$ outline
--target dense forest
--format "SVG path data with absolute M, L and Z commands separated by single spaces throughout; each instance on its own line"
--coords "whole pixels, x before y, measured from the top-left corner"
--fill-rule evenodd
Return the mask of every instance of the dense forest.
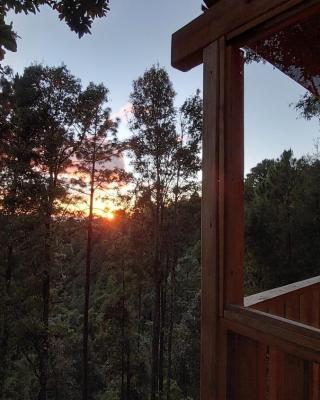
M 132 107 L 129 120 L 131 135 L 126 141 L 117 138 L 119 121 L 112 118 L 108 104 L 109 92 L 103 85 L 91 83 L 84 88 L 65 66 L 51 67 L 31 65 L 20 75 L 7 68 L 1 70 L 0 93 L 0 287 L 2 298 L 0 305 L 0 400 L 87 399 L 101 400 L 166 399 L 199 399 L 200 315 L 200 270 L 201 156 L 202 104 L 200 91 L 192 95 L 178 108 L 175 103 L 175 93 L 167 72 L 159 66 L 153 66 L 133 82 L 130 100 Z M 290 149 L 276 159 L 262 160 L 245 178 L 246 245 L 245 290 L 248 294 L 319 274 L 320 238 L 320 159 L 318 153 L 296 159 Z M 296 107 L 307 118 L 317 116 L 317 108 L 310 108 L 310 99 L 304 98 Z M 124 160 L 130 164 L 126 171 Z

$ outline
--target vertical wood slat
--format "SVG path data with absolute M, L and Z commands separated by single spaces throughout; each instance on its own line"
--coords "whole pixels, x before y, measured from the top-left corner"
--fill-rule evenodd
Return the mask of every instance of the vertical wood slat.
M 314 379 L 313 373 L 314 371 L 312 363 L 303 360 L 289 354 L 284 354 L 284 367 L 281 388 L 281 400 L 317 400 L 314 396 L 313 377 Z M 307 324 L 311 324 L 313 319 L 312 300 L 313 298 L 312 291 L 309 290 L 302 294 L 285 298 L 285 317 L 293 320 L 302 322 Z
M 229 355 L 228 360 L 229 370 L 227 400 L 266 400 L 265 396 L 266 356 L 265 346 L 264 346 L 252 339 L 236 334 L 229 334 L 228 341 Z
M 279 349 L 271 346 L 269 354 L 269 381 L 268 396 L 270 400 L 281 400 L 281 386 L 283 381 L 284 367 L 284 353 Z M 283 301 L 271 301 L 267 312 L 280 316 L 284 316 L 285 310 L 285 306 Z
M 320 400 L 320 371 L 319 364 L 314 363 L 310 363 L 285 353 L 276 348 L 272 347 L 269 350 L 269 361 L 267 369 L 267 379 L 266 398 L 269 400 L 303 399 L 304 400 Z M 318 286 L 313 286 L 300 290 L 295 293 L 294 291 L 277 298 L 270 299 L 270 301 L 255 305 L 254 308 L 258 308 L 276 315 L 283 316 L 289 319 L 301 322 L 318 328 L 320 324 L 320 311 L 319 307 L 320 295 Z
M 219 97 L 220 93 L 219 86 L 220 78 L 219 74 L 220 70 L 219 65 L 220 59 L 218 42 L 214 42 L 203 52 L 204 72 L 204 79 L 203 140 L 203 163 L 202 167 L 203 173 L 202 210 L 202 272 L 201 297 L 201 400 L 216 400 L 218 359 L 219 325 L 219 265 L 218 232 L 219 227 L 218 216 L 218 166 L 219 144 Z
M 319 290 L 317 287 L 313 290 L 312 303 L 312 325 L 318 328 L 320 327 L 320 295 Z M 320 365 L 314 362 L 313 369 L 312 394 L 311 399 L 314 400 L 320 400 Z
M 225 108 L 224 163 L 223 177 L 224 183 L 224 252 L 225 304 L 243 304 L 243 274 L 244 252 L 244 152 L 244 62 L 242 53 L 240 49 L 229 45 L 226 49 L 226 74 L 225 79 L 226 90 L 225 99 L 226 103 Z
M 219 228 L 218 232 L 219 242 L 219 315 L 223 317 L 225 305 L 224 297 L 225 289 L 224 278 L 225 280 L 225 259 L 224 254 L 225 248 L 225 244 L 224 240 L 225 236 L 225 212 L 224 167 L 224 163 L 225 129 L 225 94 L 226 68 L 226 44 L 224 38 L 220 38 L 218 42 L 219 48 L 219 97 L 218 134 L 219 139 L 218 176 L 219 185 L 218 190 L 218 220 Z M 217 399 L 226 399 L 227 393 L 228 350 L 228 332 L 224 329 L 219 329 L 219 364 L 217 380 L 218 384 L 216 396 Z
M 221 303 L 224 307 L 228 303 L 243 305 L 243 272 L 244 250 L 244 212 L 243 201 L 244 135 L 243 130 L 244 108 L 243 57 L 239 48 L 231 46 L 226 46 L 225 38 L 219 39 L 221 55 L 220 64 L 221 71 L 220 92 L 220 137 L 219 172 L 219 204 L 220 230 L 219 234 L 220 242 L 220 279 L 223 297 Z M 228 340 L 227 369 L 227 388 L 221 378 L 219 384 L 218 399 L 257 400 L 265 400 L 259 397 L 259 390 L 263 385 L 265 373 L 261 371 L 262 363 L 258 365 L 258 356 L 263 360 L 262 348 L 258 343 L 246 338 L 236 335 L 229 335 Z
M 284 354 L 284 369 L 283 380 L 281 386 L 281 400 L 310 400 L 310 363 L 296 357 L 290 354 Z
M 280 399 L 283 400 L 308 400 L 304 398 L 305 374 L 305 368 L 304 361 L 294 356 L 285 353 L 283 357 L 283 373 L 281 378 L 280 387 Z M 285 317 L 293 320 L 300 321 L 302 312 L 301 308 L 301 304 L 300 300 L 298 295 L 298 297 L 290 297 L 286 299 L 285 308 Z M 303 314 L 306 310 L 304 309 Z
M 244 246 L 243 197 L 243 61 L 239 49 L 226 46 L 224 38 L 208 46 L 203 53 L 204 69 L 204 117 L 203 140 L 203 184 L 202 233 L 202 304 L 201 341 L 202 345 L 201 358 L 201 400 L 222 399 L 226 397 L 227 357 L 226 334 L 219 325 L 219 313 L 222 317 L 225 303 L 243 304 L 243 268 Z M 225 105 L 225 96 L 230 100 Z
M 300 321 L 304 323 L 308 324 L 312 326 L 319 327 L 319 292 L 316 287 L 312 290 L 306 290 L 306 292 L 301 294 L 300 299 L 300 304 L 301 310 Z M 319 365 L 320 364 L 314 363 L 308 367 L 309 374 L 309 378 L 308 383 L 310 387 L 309 396 L 309 400 L 319 400 L 319 380 L 320 376 Z

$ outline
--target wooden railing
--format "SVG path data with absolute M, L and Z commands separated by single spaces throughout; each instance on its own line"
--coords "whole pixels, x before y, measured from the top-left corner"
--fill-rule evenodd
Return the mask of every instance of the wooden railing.
M 317 277 L 294 283 L 281 287 L 269 290 L 255 295 L 249 296 L 244 299 L 244 306 L 252 308 L 300 322 L 319 328 L 320 326 L 320 276 Z
M 244 298 L 244 307 L 233 305 L 228 306 L 224 313 L 225 328 L 228 332 L 228 367 L 227 398 L 234 400 L 320 400 L 320 277 L 316 277 Z

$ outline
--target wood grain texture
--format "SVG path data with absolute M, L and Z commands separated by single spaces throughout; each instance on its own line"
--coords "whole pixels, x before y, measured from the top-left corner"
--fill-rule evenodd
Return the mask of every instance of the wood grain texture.
M 219 128 L 218 124 L 219 104 L 219 70 L 220 56 L 219 45 L 215 41 L 204 51 L 204 98 L 203 145 L 203 174 L 202 209 L 202 277 L 201 312 L 201 400 L 215 399 L 217 385 L 216 378 L 218 339 L 219 288 L 219 265 L 218 242 L 218 207 L 217 203 L 218 183 L 218 178 Z
M 273 17 L 298 4 L 303 2 L 307 4 L 309 0 L 221 0 L 207 11 L 203 14 L 181 29 L 173 34 L 172 39 L 172 55 L 171 53 L 172 64 L 175 68 L 186 71 L 202 63 L 203 49 L 207 47 L 210 43 L 252 21 L 258 18 L 257 25 L 262 23 L 266 19 Z M 251 23 L 250 30 L 256 25 Z M 274 11 L 270 16 L 270 10 Z
M 258 354 L 258 343 L 250 338 L 241 335 L 231 334 L 229 336 L 229 354 L 228 389 L 228 393 L 227 398 L 230 400 L 263 400 L 259 397 Z
M 264 304 L 272 299 L 276 299 L 282 296 L 295 292 L 294 296 L 296 296 L 311 290 L 315 287 L 320 286 L 320 275 L 312 278 L 297 282 L 287 285 L 266 291 L 253 295 L 245 297 L 244 302 L 245 307 L 250 307 L 260 304 Z
M 243 185 L 244 179 L 244 84 L 243 61 L 242 54 L 239 48 L 231 46 L 227 46 L 226 59 L 226 77 L 225 81 L 226 89 L 224 115 L 225 127 L 223 156 L 224 164 L 220 179 L 223 180 L 224 212 L 224 304 L 243 304 L 243 275 L 244 253 L 244 189 Z
M 320 330 L 316 328 L 294 321 L 289 320 L 285 318 L 265 313 L 260 311 L 238 306 L 228 306 L 225 312 L 225 324 L 233 331 L 252 338 L 266 344 L 272 345 L 278 347 L 288 353 L 295 355 L 300 358 L 316 362 L 320 362 Z

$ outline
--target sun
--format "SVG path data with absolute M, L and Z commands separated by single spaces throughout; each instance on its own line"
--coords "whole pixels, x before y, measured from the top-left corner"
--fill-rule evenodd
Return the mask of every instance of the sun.
M 113 212 L 112 211 L 108 211 L 106 214 L 106 218 L 109 220 L 113 220 L 114 218 L 115 217 Z

